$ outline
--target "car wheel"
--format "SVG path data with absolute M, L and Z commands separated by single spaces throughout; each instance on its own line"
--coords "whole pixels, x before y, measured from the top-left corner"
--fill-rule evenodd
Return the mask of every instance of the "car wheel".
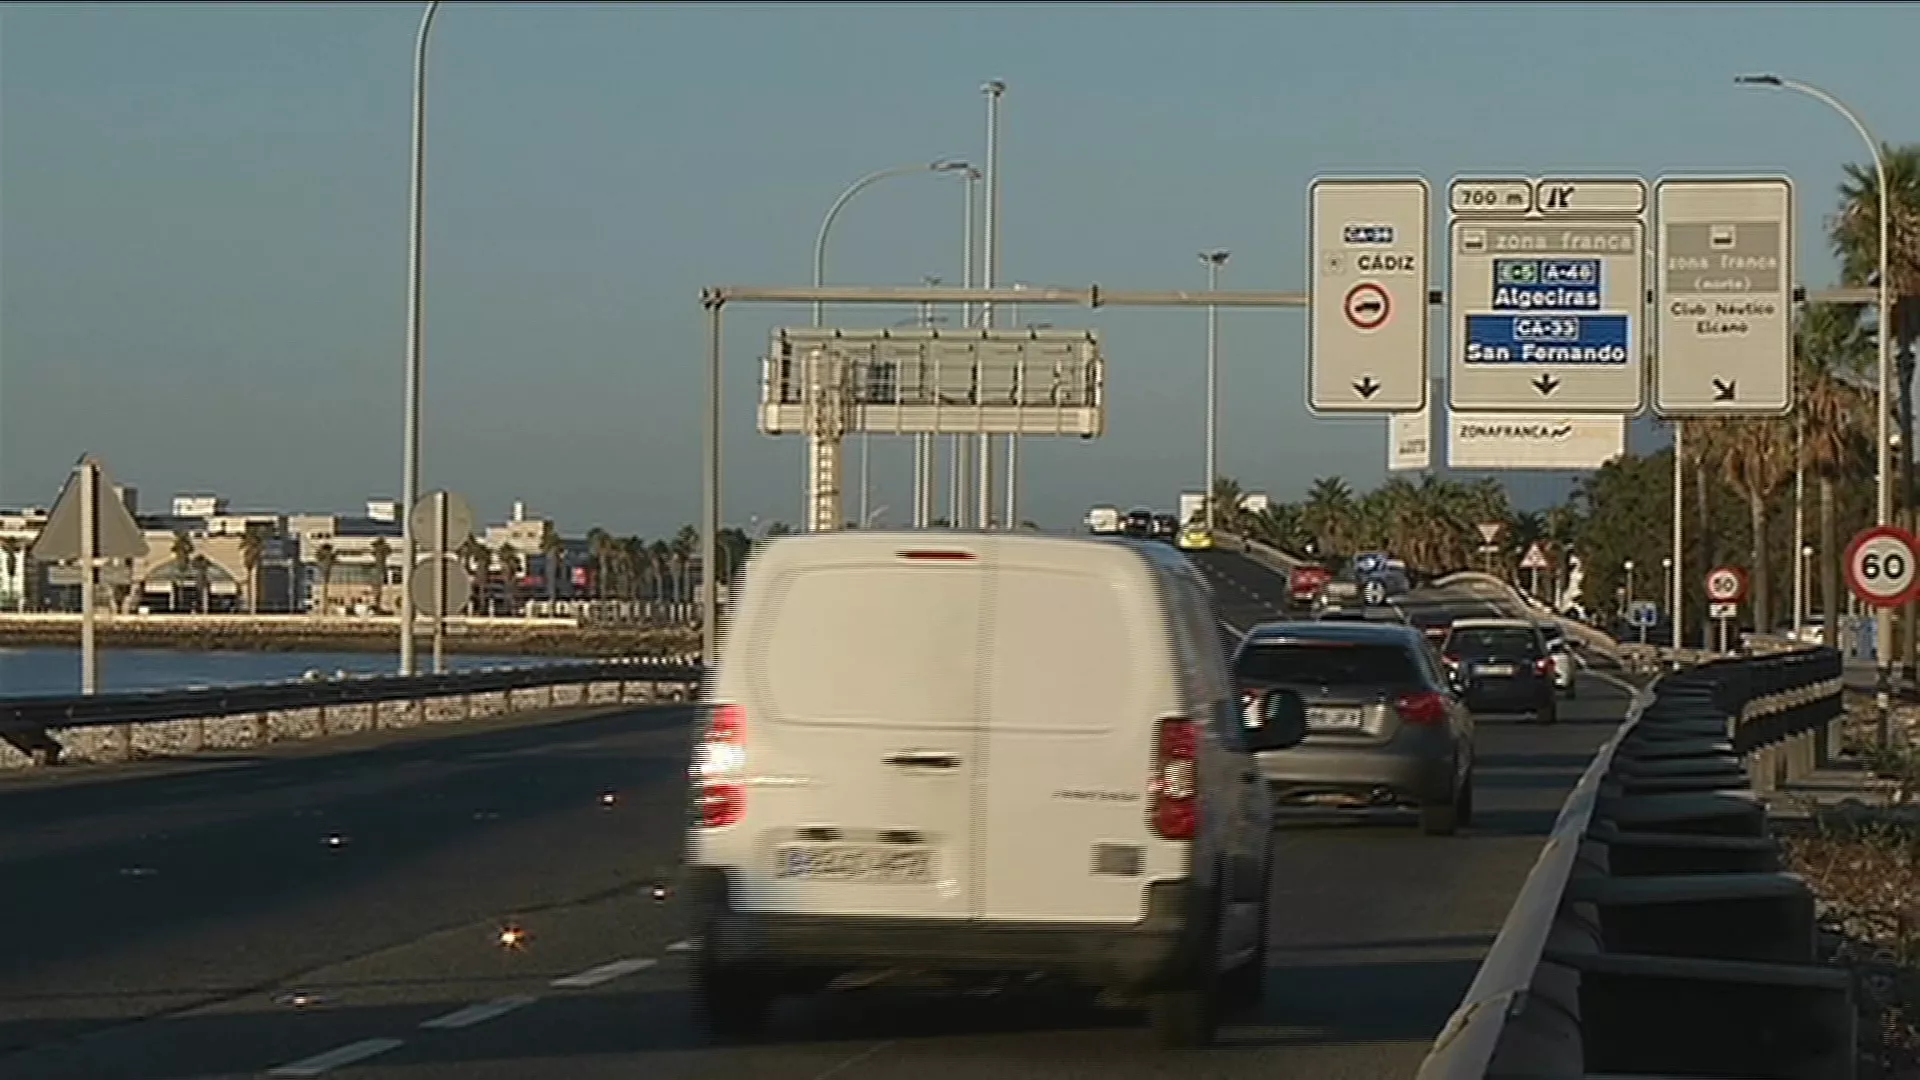
M 1564 691 L 1564 696 L 1570 700 L 1577 698 L 1577 679 L 1569 681 Z
M 1253 953 L 1247 961 L 1227 975 L 1223 989 L 1226 997 L 1235 1005 L 1250 1006 L 1259 1002 L 1264 993 L 1270 933 L 1271 891 L 1273 861 L 1271 842 L 1262 864 L 1263 893 L 1257 920 L 1257 940 Z
M 1551 725 L 1557 723 L 1557 703 L 1549 703 L 1536 713 L 1536 719 L 1543 724 Z
M 1456 834 L 1462 822 L 1462 798 L 1464 793 L 1470 810 L 1471 796 L 1470 781 L 1457 780 L 1453 791 L 1445 801 L 1423 803 L 1420 808 L 1420 827 L 1425 834 L 1431 836 L 1451 836 Z
M 1471 827 L 1474 815 L 1474 784 L 1471 766 L 1456 797 L 1456 815 L 1457 825 L 1461 827 Z
M 701 954 L 694 963 L 697 1012 L 709 1033 L 720 1038 L 747 1038 L 764 1031 L 771 1013 L 775 996 L 768 981 L 755 978 L 752 973 L 718 966 L 710 957 Z

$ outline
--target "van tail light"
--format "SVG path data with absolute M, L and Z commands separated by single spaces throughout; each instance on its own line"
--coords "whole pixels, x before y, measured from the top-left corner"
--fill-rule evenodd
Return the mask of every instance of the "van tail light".
M 712 707 L 707 731 L 694 756 L 692 767 L 700 825 L 706 828 L 722 828 L 736 824 L 745 816 L 746 792 L 742 782 L 746 758 L 746 715 L 741 705 L 719 704 Z
M 1550 656 L 1543 656 L 1534 661 L 1534 670 L 1537 675 L 1545 676 L 1551 673 L 1553 666 L 1552 660 Z
M 1195 834 L 1198 814 L 1197 781 L 1199 732 L 1196 723 L 1186 719 L 1165 719 L 1158 726 L 1154 766 L 1149 786 L 1151 823 L 1157 835 L 1168 840 L 1191 840 Z
M 1403 694 L 1395 701 L 1395 708 L 1402 721 L 1408 724 L 1420 726 L 1436 726 L 1446 723 L 1448 711 L 1446 695 L 1433 691 Z

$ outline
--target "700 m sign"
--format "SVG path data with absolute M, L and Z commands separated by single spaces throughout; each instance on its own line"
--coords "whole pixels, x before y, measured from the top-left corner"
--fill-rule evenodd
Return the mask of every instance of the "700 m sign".
M 1877 607 L 1897 607 L 1913 599 L 1920 586 L 1920 548 L 1913 535 L 1898 527 L 1889 525 L 1870 528 L 1856 535 L 1847 549 L 1845 563 L 1849 587 L 1864 604 Z

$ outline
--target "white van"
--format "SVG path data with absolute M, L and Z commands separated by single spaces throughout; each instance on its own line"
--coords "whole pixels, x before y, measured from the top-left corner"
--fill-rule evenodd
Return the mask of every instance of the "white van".
M 688 882 L 700 1008 L 718 1034 L 757 1029 L 777 994 L 815 990 L 851 973 L 902 971 L 958 976 L 1053 975 L 1075 980 L 1122 1004 L 1145 1004 L 1161 1042 L 1184 1046 L 1210 1040 L 1222 1002 L 1256 998 L 1264 975 L 1272 802 L 1252 754 L 1295 744 L 1305 734 L 1301 699 L 1281 691 L 1251 728 L 1237 710 L 1212 605 L 1200 575 L 1169 546 L 1131 541 L 1007 534 L 848 531 L 778 539 L 752 561 L 710 685 L 692 768 Z

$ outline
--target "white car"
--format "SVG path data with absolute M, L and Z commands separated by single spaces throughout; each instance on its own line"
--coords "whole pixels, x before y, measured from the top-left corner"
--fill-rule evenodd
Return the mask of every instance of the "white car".
M 1266 964 L 1273 801 L 1253 755 L 1296 745 L 1306 734 L 1301 698 L 1284 690 L 1264 699 L 1258 726 L 1242 720 L 1204 580 L 1171 546 L 1133 541 L 1003 534 L 851 531 L 781 538 L 752 561 L 711 682 L 692 768 L 687 887 L 699 1008 L 716 1033 L 748 1033 L 762 1025 L 776 994 L 817 990 L 846 975 L 899 969 L 959 977 L 1062 976 L 1099 991 L 1108 1003 L 1144 1004 L 1160 1042 L 1188 1046 L 1211 1040 L 1222 1004 L 1258 997 Z

